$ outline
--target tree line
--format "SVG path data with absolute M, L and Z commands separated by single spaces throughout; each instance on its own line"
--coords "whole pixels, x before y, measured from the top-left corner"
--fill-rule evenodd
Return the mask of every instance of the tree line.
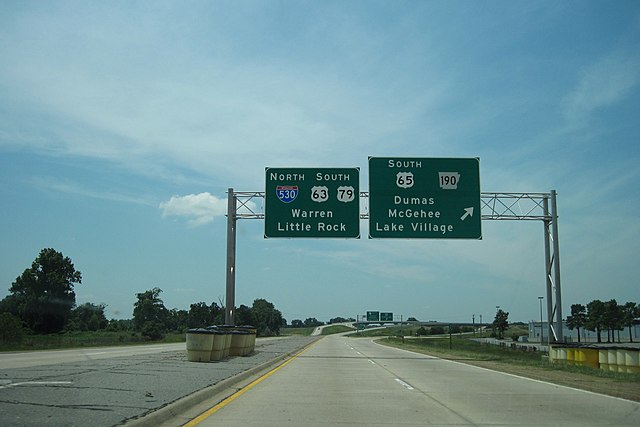
M 183 333 L 186 329 L 224 324 L 224 309 L 214 301 L 210 304 L 203 302 L 191 304 L 189 310 L 167 309 L 160 296 L 163 291 L 157 287 L 137 294 L 133 307 L 133 319 L 107 319 L 104 312 L 106 305 L 87 303 L 76 306 L 75 286 L 82 283 L 82 273 L 75 269 L 72 259 L 51 248 L 46 248 L 41 250 L 31 266 L 15 279 L 9 290 L 9 295 L 0 301 L 0 338 L 4 341 L 16 339 L 25 333 L 48 334 L 66 331 L 134 331 L 150 339 L 160 339 L 170 332 Z M 255 299 L 251 307 L 240 305 L 235 312 L 235 323 L 239 325 L 254 325 L 259 336 L 279 335 L 281 326 L 286 325 L 286 321 L 272 303 L 264 299 Z
M 640 317 L 640 306 L 634 302 L 628 302 L 622 305 L 618 304 L 616 300 L 613 299 L 606 302 L 598 300 L 593 300 L 586 305 L 580 304 L 571 304 L 571 315 L 566 318 L 567 326 L 572 330 L 577 328 L 578 336 L 578 342 L 580 342 L 580 329 L 583 328 L 596 333 L 598 343 L 602 343 L 602 335 L 605 330 L 607 334 L 607 342 L 615 341 L 615 332 L 618 331 L 618 343 L 620 340 L 620 332 L 626 327 L 628 328 L 629 340 L 633 343 L 632 328 Z
M 310 327 L 316 327 L 325 325 L 325 322 L 320 321 L 314 317 L 309 317 L 303 321 L 300 319 L 296 319 L 292 320 L 290 326 L 295 328 Z M 357 321 L 353 318 L 336 317 L 329 320 L 328 324 L 354 322 Z

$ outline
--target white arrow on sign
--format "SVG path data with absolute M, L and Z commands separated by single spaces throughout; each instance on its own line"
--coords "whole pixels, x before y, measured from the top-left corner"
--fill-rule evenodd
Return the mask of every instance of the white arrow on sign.
M 462 215 L 460 219 L 463 221 L 469 216 L 473 216 L 473 212 L 474 208 L 473 207 L 469 207 L 464 209 L 465 213 Z

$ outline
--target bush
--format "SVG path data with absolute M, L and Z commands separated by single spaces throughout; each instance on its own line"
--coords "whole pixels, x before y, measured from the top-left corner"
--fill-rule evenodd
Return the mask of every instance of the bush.
M 164 338 L 164 325 L 158 322 L 154 321 L 147 321 L 142 325 L 141 332 L 142 336 L 146 337 L 152 340 L 159 340 Z
M 425 327 L 421 326 L 416 332 L 416 336 L 423 336 L 428 335 L 428 332 Z
M 0 313 L 0 337 L 2 343 L 17 341 L 21 339 L 24 333 L 22 323 L 20 319 L 13 315 L 5 312 L 6 313 Z
M 430 332 L 431 335 L 440 335 L 445 333 L 445 331 L 443 327 L 437 326 L 433 326 L 435 327 L 431 327 Z

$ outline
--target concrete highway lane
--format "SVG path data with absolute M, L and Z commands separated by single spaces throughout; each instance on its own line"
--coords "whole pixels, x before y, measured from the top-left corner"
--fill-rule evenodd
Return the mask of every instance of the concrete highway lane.
M 459 426 L 499 425 L 506 426 L 640 426 L 640 403 L 633 402 L 527 379 L 379 345 L 368 338 L 348 338 L 340 336 L 329 336 L 319 341 L 283 366 L 247 386 L 235 395 L 213 407 L 191 422 L 188 426 L 325 426 L 329 425 L 396 426 L 454 425 Z

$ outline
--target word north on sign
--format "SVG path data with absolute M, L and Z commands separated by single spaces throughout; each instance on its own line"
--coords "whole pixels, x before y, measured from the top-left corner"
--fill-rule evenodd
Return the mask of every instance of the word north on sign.
M 480 197 L 479 158 L 395 158 L 369 157 L 369 238 L 421 238 L 444 239 L 482 239 Z
M 359 168 L 266 168 L 265 205 L 265 238 L 283 237 L 288 238 L 304 237 L 321 238 L 360 238 L 359 217 Z

